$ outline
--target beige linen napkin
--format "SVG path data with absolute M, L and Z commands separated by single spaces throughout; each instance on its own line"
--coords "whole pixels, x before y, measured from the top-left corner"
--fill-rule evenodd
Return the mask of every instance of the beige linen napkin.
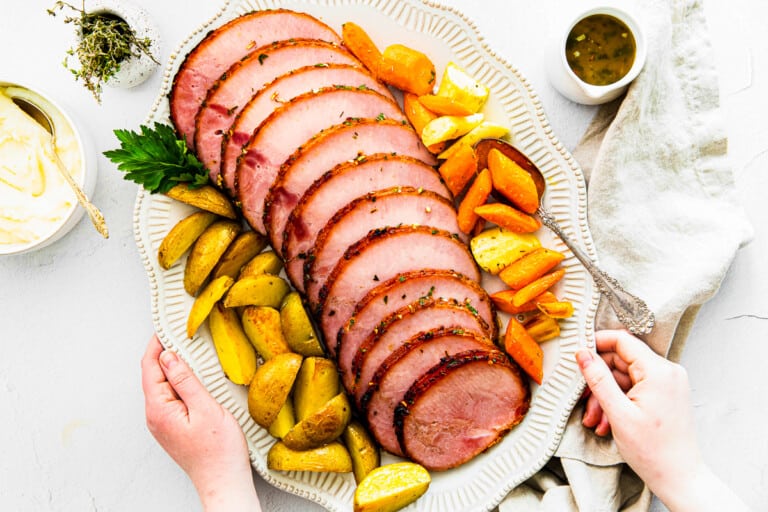
M 736 197 L 719 106 L 718 84 L 701 0 L 647 0 L 636 4 L 648 41 L 648 58 L 644 69 L 623 98 L 601 108 L 574 153 L 588 179 L 588 218 L 602 268 L 647 302 L 657 317 L 657 326 L 646 341 L 657 353 L 673 357 L 678 353 L 699 306 L 715 294 L 738 248 L 749 241 L 752 230 Z M 555 456 L 543 470 L 513 491 L 499 506 L 499 512 L 558 511 L 647 511 L 650 505 L 651 493 L 623 462 L 610 439 L 600 439 L 581 425 L 582 408 L 576 407 Z M 611 310 L 602 304 L 597 319 L 598 328 L 620 327 Z

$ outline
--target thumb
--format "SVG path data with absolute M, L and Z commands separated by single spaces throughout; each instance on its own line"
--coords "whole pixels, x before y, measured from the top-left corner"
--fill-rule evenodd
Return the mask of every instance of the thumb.
M 163 370 L 169 383 L 181 400 L 188 406 L 198 404 L 205 398 L 209 396 L 206 389 L 187 364 L 174 352 L 170 350 L 165 350 L 161 354 L 159 359 Z
M 598 357 L 587 349 L 580 349 L 576 354 L 576 359 L 592 394 L 598 401 L 608 418 L 609 422 L 613 423 L 613 419 L 625 414 L 630 405 L 629 401 L 615 380 L 609 368 L 600 356 Z

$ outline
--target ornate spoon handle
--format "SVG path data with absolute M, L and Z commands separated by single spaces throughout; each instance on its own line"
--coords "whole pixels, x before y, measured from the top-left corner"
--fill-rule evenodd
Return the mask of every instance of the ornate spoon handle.
M 552 214 L 540 207 L 536 212 L 541 219 L 542 223 L 555 233 L 565 244 L 590 273 L 598 289 L 608 300 L 610 305 L 615 312 L 620 322 L 633 334 L 641 335 L 650 333 L 655 323 L 655 317 L 643 300 L 625 291 L 617 280 L 598 268 L 585 252 L 570 239 L 563 231 Z

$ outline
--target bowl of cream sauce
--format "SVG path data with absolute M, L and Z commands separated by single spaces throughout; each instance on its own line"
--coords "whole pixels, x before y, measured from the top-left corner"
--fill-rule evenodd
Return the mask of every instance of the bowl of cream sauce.
M 54 124 L 56 135 L 55 150 L 70 173 L 88 196 L 92 195 L 95 185 L 97 172 L 95 155 L 89 141 L 78 128 L 72 118 L 47 95 L 32 88 L 0 79 L 0 255 L 19 254 L 42 248 L 58 240 L 73 228 L 84 213 L 74 193 L 61 175 L 52 152 L 51 134 L 33 118 L 28 115 L 13 101 L 14 97 L 25 99 L 44 110 Z

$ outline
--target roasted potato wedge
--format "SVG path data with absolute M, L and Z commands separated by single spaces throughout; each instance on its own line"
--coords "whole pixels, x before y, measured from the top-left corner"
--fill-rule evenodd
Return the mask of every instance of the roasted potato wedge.
M 449 62 L 446 66 L 441 79 L 437 94 L 438 96 L 447 97 L 465 106 L 472 112 L 478 112 L 483 106 L 487 100 L 489 95 L 489 88 L 481 84 L 465 71 L 453 62 Z
M 267 244 L 266 238 L 260 234 L 253 231 L 246 231 L 239 234 L 227 249 L 214 269 L 212 274 L 214 278 L 225 275 L 233 278 L 237 278 L 243 266 L 262 251 Z
M 286 281 L 278 276 L 267 274 L 259 274 L 261 275 L 249 276 L 238 279 L 231 288 L 224 299 L 225 306 L 229 307 L 250 306 L 248 305 L 261 306 L 268 306 L 276 309 L 280 307 L 283 299 L 290 291 L 290 286 Z
M 431 476 L 425 468 L 413 462 L 401 462 L 378 467 L 370 472 L 357 486 L 354 497 L 353 508 L 354 512 L 392 512 L 397 511 L 415 501 L 426 492 L 431 482 Z
M 215 349 L 225 375 L 234 383 L 240 385 L 250 385 L 255 373 L 257 362 L 256 352 L 243 332 L 235 311 L 224 307 L 218 302 L 209 313 L 209 325 Z
M 288 397 L 301 364 L 302 357 L 298 354 L 287 353 L 278 355 L 262 364 L 256 371 L 249 387 L 248 396 L 248 409 L 255 422 L 264 428 L 269 428 L 277 417 Z
M 281 471 L 301 471 L 345 473 L 352 471 L 352 464 L 350 456 L 345 447 L 339 442 L 333 442 L 311 450 L 303 451 L 290 450 L 283 442 L 278 441 L 270 449 L 267 456 L 267 467 L 272 470 Z
M 249 306 L 244 309 L 241 317 L 244 330 L 248 338 L 259 354 L 265 360 L 269 360 L 279 354 L 292 352 L 284 337 L 281 326 L 280 313 L 273 308 L 260 306 Z
M 283 261 L 272 251 L 266 251 L 257 255 L 242 267 L 240 271 L 239 278 L 264 274 L 278 275 L 283 267 Z
M 527 253 L 542 246 L 536 234 L 526 233 L 517 233 L 498 227 L 486 230 L 471 239 L 470 245 L 473 256 L 480 267 L 484 270 L 494 275 Z
M 229 199 L 220 191 L 213 187 L 208 185 L 195 189 L 190 188 L 185 184 L 179 184 L 170 189 L 166 194 L 169 197 L 179 201 L 233 220 L 237 219 L 237 214 L 233 205 Z
M 321 357 L 306 357 L 297 377 L 294 389 L 294 407 L 297 420 L 302 421 L 318 410 L 339 393 L 339 380 L 338 373 L 335 363 L 329 359 Z
M 459 116 L 447 115 L 438 117 L 427 124 L 424 128 L 421 134 L 422 142 L 427 146 L 454 139 L 462 136 L 469 132 L 480 124 L 484 119 L 483 114 L 477 113 L 466 116 Z
M 158 262 L 163 269 L 169 269 L 195 242 L 198 238 L 217 218 L 215 214 L 208 212 L 195 212 L 177 223 L 169 232 L 161 242 L 158 252 Z
M 351 420 L 352 409 L 345 392 L 341 392 L 327 402 L 318 410 L 299 422 L 283 437 L 283 441 L 288 448 L 299 450 L 306 450 L 321 446 L 339 438 Z
M 213 223 L 201 234 L 193 246 L 186 263 L 184 278 L 184 288 L 191 295 L 196 295 L 227 248 L 235 238 L 241 229 L 240 224 L 227 220 L 221 220 Z
M 286 341 L 291 350 L 305 356 L 320 356 L 324 355 L 323 349 L 314 328 L 304 307 L 300 296 L 297 291 L 293 291 L 284 298 L 280 310 L 281 325 L 283 334 Z
M 228 276 L 222 276 L 211 281 L 197 296 L 191 308 L 187 321 L 187 335 L 191 338 L 206 319 L 215 305 L 233 284 L 235 280 Z
M 367 474 L 380 465 L 380 453 L 378 447 L 372 439 L 370 435 L 363 425 L 354 419 L 349 424 L 344 431 L 342 438 L 351 456 L 354 476 L 357 483 L 359 484 Z
M 281 439 L 295 426 L 295 419 L 292 402 L 290 395 L 286 400 L 279 412 L 276 418 L 270 426 L 268 432 L 274 437 Z
M 459 139 L 447 149 L 438 155 L 438 159 L 447 159 L 463 146 L 473 146 L 482 139 L 489 138 L 501 138 L 509 132 L 509 128 L 504 126 L 487 121 L 484 121 Z

